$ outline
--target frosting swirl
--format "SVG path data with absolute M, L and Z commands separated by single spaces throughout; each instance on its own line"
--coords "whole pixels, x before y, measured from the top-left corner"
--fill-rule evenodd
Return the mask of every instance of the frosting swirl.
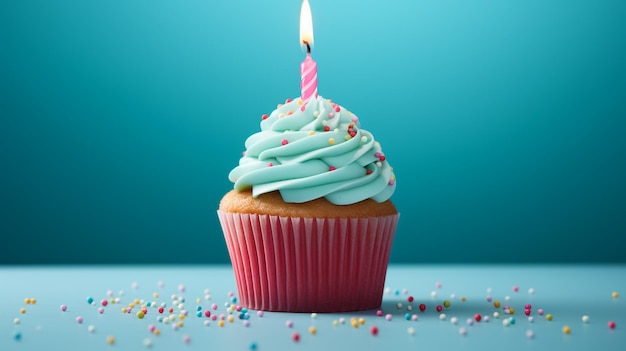
M 269 116 L 265 116 L 260 125 L 261 131 L 250 136 L 245 143 L 246 150 L 238 165 L 229 173 L 229 178 L 234 184 L 234 188 L 239 191 L 250 188 L 254 197 L 264 193 L 278 190 L 285 202 L 300 203 L 323 197 L 333 204 L 340 205 L 352 204 L 370 198 L 378 202 L 383 202 L 390 198 L 395 189 L 395 176 L 383 153 L 380 145 L 369 131 L 361 129 L 358 118 L 348 110 L 321 97 L 311 99 L 304 107 L 301 98 L 278 106 Z

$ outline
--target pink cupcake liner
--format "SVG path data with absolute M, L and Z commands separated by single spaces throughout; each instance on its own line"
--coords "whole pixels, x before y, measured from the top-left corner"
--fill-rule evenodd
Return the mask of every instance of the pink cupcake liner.
M 381 303 L 390 251 L 399 215 L 367 218 L 307 218 L 233 213 L 217 211 L 220 220 L 235 274 L 241 305 L 250 309 L 270 311 L 303 312 L 338 312 L 364 310 L 378 308 Z

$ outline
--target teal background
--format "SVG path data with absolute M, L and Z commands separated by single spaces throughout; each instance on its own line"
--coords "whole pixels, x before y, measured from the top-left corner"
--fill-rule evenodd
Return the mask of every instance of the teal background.
M 534 0 L 341 1 L 311 0 L 316 41 L 313 54 L 319 69 L 319 92 L 358 114 L 363 128 L 373 132 L 395 169 L 399 186 L 392 199 L 402 214 L 391 257 L 392 262 L 626 262 L 622 248 L 626 242 L 626 118 L 626 1 Z M 3 0 L 0 9 L 0 263 L 200 263 L 229 262 L 215 211 L 222 195 L 232 187 L 226 176 L 240 157 L 245 137 L 257 131 L 261 114 L 268 113 L 287 98 L 299 96 L 299 66 L 304 56 L 298 44 L 299 1 L 147 1 Z

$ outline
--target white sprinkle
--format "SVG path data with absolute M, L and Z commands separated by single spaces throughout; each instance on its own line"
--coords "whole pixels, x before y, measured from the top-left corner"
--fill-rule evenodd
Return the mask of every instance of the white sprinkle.
M 486 292 L 487 294 L 491 294 L 492 290 L 492 288 L 487 288 Z
M 21 322 L 20 318 L 14 318 L 13 323 L 17 325 L 20 324 L 20 320 Z
M 439 319 L 443 321 L 447 318 L 446 317 L 445 313 L 442 313 L 439 315 Z
M 340 325 L 341 324 L 344 324 L 345 322 L 345 318 L 341 317 L 339 320 Z
M 528 318 L 528 322 L 531 323 L 535 322 L 534 321 L 534 317 L 533 316 L 529 316 Z
M 131 285 L 132 289 L 136 289 L 140 286 L 139 285 L 137 282 L 133 282 Z
M 450 322 L 454 325 L 456 325 L 458 322 L 458 318 L 456 317 L 452 317 L 450 320 Z
M 472 326 L 474 323 L 474 319 L 470 318 L 469 317 L 466 321 L 466 324 L 470 326 Z
M 397 309 L 401 309 L 403 305 L 401 304 L 403 303 L 399 302 L 396 304 Z
M 409 327 L 407 330 L 407 333 L 410 335 L 414 335 L 415 333 L 415 329 L 413 327 Z
M 535 291 L 534 288 L 529 288 L 528 291 L 528 293 L 532 295 L 532 293 L 533 295 Z
M 317 317 L 317 313 L 311 313 L 311 317 L 312 319 L 316 319 Z
M 407 305 L 407 309 L 408 311 L 412 311 L 412 305 Z
M 534 333 L 533 331 L 529 329 L 529 330 L 526 331 L 526 334 L 527 338 L 532 339 L 534 338 Z
M 585 323 L 589 323 L 589 317 L 590 316 L 584 315 L 582 317 L 582 322 Z
M 465 327 L 461 327 L 460 329 L 459 327 L 459 334 L 464 336 L 465 335 L 467 334 L 467 329 Z
M 433 297 L 433 298 L 437 296 L 437 291 L 432 291 L 431 293 L 431 297 Z M 378 164 L 379 163 L 381 162 L 377 162 L 377 166 Z
M 504 299 L 507 301 L 511 300 L 510 299 L 510 296 L 507 295 L 507 297 L 506 295 Z
M 498 319 L 500 315 L 497 311 L 493 313 L 493 317 L 496 319 Z
M 488 315 L 484 315 L 482 319 L 485 323 L 489 322 L 489 317 Z
M 456 299 L 456 296 L 453 292 L 450 296 L 450 297 L 452 300 Z
M 90 325 L 88 326 L 88 330 L 90 333 L 94 333 L 95 331 L 95 327 L 94 325 Z
M 143 341 L 143 345 L 146 347 L 150 348 L 152 345 L 152 340 L 149 338 L 145 338 Z
M 503 319 L 502 322 L 503 326 L 509 326 L 510 324 L 510 320 L 507 318 Z
M 385 287 L 384 292 L 386 294 L 387 294 L 391 293 L 391 289 L 389 287 Z
M 316 117 L 320 116 L 319 115 L 319 110 L 318 112 L 317 110 L 313 112 L 313 115 Z

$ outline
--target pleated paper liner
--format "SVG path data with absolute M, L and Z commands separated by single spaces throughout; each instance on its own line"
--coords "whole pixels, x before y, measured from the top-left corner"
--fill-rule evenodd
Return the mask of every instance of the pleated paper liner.
M 340 312 L 373 309 L 381 305 L 388 260 L 399 215 L 368 218 L 308 218 L 232 213 L 217 211 L 220 220 L 234 270 L 241 305 L 249 309 L 269 311 L 302 312 Z

